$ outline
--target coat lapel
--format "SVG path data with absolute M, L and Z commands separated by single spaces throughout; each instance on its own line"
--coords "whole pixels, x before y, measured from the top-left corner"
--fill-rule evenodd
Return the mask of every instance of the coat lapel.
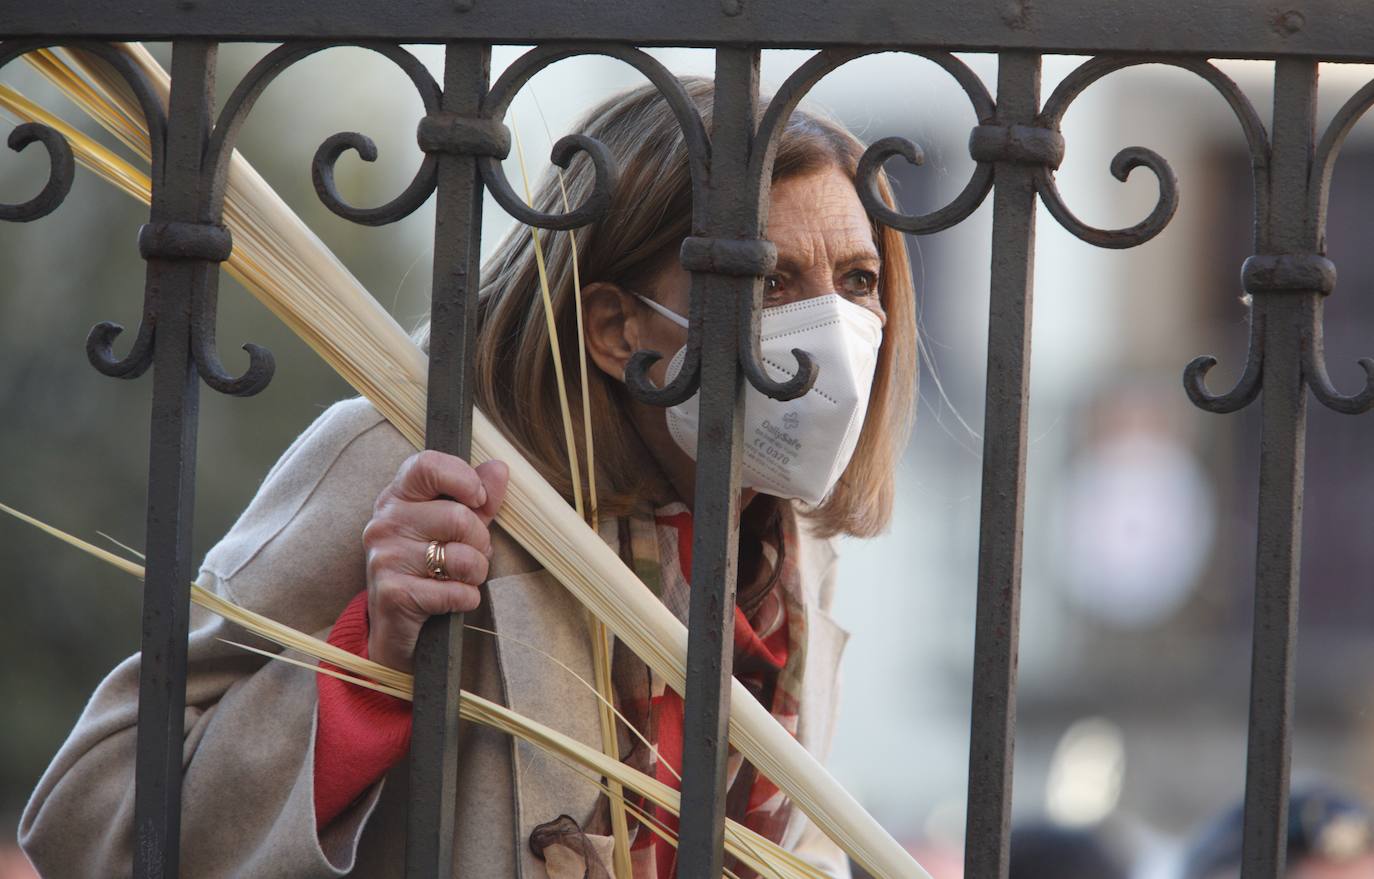
M 831 540 L 814 536 L 804 522 L 799 522 L 797 537 L 799 558 L 798 563 L 807 617 L 806 642 L 806 668 L 803 676 L 799 704 L 797 740 L 823 763 L 830 749 L 836 720 L 840 661 L 850 633 L 839 625 L 827 610 L 833 590 L 837 556 Z M 809 821 L 801 811 L 794 807 L 780 844 L 790 850 L 796 846 Z
M 835 621 L 828 611 L 836 573 L 837 557 L 832 540 L 815 536 L 804 521 L 799 521 L 797 534 L 798 566 L 807 617 L 806 651 L 807 657 L 806 669 L 803 677 L 798 729 L 798 739 L 807 749 L 822 759 L 828 753 L 835 716 L 839 664 L 849 633 Z
M 489 580 L 489 597 L 495 625 L 499 667 L 509 708 L 596 748 L 600 747 L 599 714 L 595 697 L 552 659 L 563 663 L 585 681 L 595 680 L 586 612 L 550 574 L 541 570 Z M 535 827 L 565 814 L 586 826 L 601 792 L 583 776 L 535 746 L 516 739 L 511 744 L 517 842 L 523 877 L 544 876 L 544 867 L 533 854 L 527 841 Z
M 532 561 L 502 563 L 503 549 L 499 544 L 494 569 L 528 569 L 490 580 L 487 589 L 496 637 L 496 654 L 508 706 L 514 710 L 596 748 L 600 747 L 599 706 L 593 694 L 549 657 L 557 658 L 585 681 L 594 681 L 589 614 L 548 572 L 532 567 Z M 828 751 L 834 725 L 838 663 L 849 634 L 822 609 L 833 587 L 835 555 L 831 541 L 817 538 L 802 528 L 798 535 L 800 573 L 807 619 L 806 665 L 799 708 L 798 740 L 820 758 Z M 593 816 L 601 792 L 581 775 L 536 747 L 513 739 L 512 756 L 516 840 L 523 879 L 546 876 L 544 865 L 533 855 L 528 842 L 534 828 L 566 814 L 584 827 Z M 800 810 L 794 810 L 782 843 L 789 845 L 800 832 Z M 615 521 L 603 523 L 603 539 L 616 540 Z

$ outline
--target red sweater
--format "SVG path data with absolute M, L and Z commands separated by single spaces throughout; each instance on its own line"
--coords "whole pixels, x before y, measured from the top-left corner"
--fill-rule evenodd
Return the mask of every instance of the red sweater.
M 410 740 L 412 713 L 409 702 L 321 674 L 317 676 L 318 692 L 318 716 L 314 765 L 314 799 L 317 831 L 327 826 L 361 796 L 406 754 Z M 347 605 L 330 632 L 327 642 L 367 659 L 368 632 L 367 597 L 363 591 Z
M 314 796 L 317 831 L 326 827 L 404 757 L 408 749 L 412 720 L 411 703 L 325 675 L 318 675 L 319 708 L 314 766 L 315 775 Z M 752 672 L 772 679 L 785 664 L 788 653 L 786 624 L 766 640 L 760 638 L 741 609 L 735 608 L 734 637 L 737 665 L 750 665 Z M 670 765 L 681 771 L 683 703 L 677 694 L 668 689 L 655 705 L 659 735 L 658 780 L 676 789 L 677 781 L 665 767 Z M 367 599 L 363 591 L 347 605 L 330 632 L 327 642 L 367 659 L 368 634 Z M 680 562 L 684 577 L 691 578 L 692 519 L 689 512 L 659 519 L 678 528 Z M 658 817 L 675 830 L 677 819 L 662 809 Z M 671 875 L 671 867 L 661 866 L 659 875 Z M 671 848 L 663 847 L 663 858 L 671 857 Z

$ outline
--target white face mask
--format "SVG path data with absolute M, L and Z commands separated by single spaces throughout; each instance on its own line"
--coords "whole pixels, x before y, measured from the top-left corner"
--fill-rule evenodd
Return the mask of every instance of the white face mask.
M 795 374 L 796 362 L 791 349 L 799 348 L 809 352 L 819 368 L 817 382 L 805 395 L 790 401 L 778 401 L 745 384 L 741 485 L 770 495 L 819 504 L 835 486 L 853 454 L 865 418 L 882 331 L 882 320 L 872 311 L 833 293 L 760 310 L 760 345 L 763 368 L 774 380 L 783 381 Z M 670 435 L 684 452 L 696 460 L 699 393 L 666 411 Z M 639 296 L 649 307 L 681 326 L 687 327 L 688 320 L 646 297 Z M 678 350 L 666 368 L 668 382 L 680 371 L 686 353 L 685 347 Z

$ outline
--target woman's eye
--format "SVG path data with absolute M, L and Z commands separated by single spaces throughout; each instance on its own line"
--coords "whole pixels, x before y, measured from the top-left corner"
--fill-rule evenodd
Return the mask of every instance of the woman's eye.
M 783 278 L 779 275 L 768 275 L 764 277 L 763 294 L 765 298 L 775 298 L 783 291 Z
M 846 274 L 843 279 L 844 292 L 857 296 L 870 296 L 876 294 L 878 289 L 878 277 L 876 273 L 866 270 L 855 270 Z

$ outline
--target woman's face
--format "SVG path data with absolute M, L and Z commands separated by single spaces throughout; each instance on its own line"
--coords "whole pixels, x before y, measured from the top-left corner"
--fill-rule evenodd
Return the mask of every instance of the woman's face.
M 877 293 L 881 265 L 870 222 L 851 180 L 842 170 L 832 167 L 779 181 L 772 186 L 767 236 L 777 247 L 778 259 L 775 271 L 764 279 L 763 308 L 779 305 L 836 292 L 873 311 L 885 322 L 886 317 Z M 658 385 L 665 383 L 667 363 L 673 353 L 685 344 L 688 331 L 646 307 L 638 304 L 642 349 L 661 351 L 665 356 L 649 373 Z M 675 259 L 642 293 L 682 316 L 688 314 L 691 276 Z
M 764 279 L 763 304 L 765 308 L 837 292 L 886 320 L 878 292 L 880 260 L 871 225 L 851 180 L 842 170 L 832 167 L 778 181 L 772 186 L 767 236 L 777 247 L 778 259 L 775 271 Z M 689 311 L 691 276 L 675 259 L 642 289 L 626 290 L 611 284 L 590 284 L 584 291 L 588 354 L 605 373 L 623 381 L 625 363 L 636 350 L 654 350 L 665 355 L 650 370 L 649 375 L 660 387 L 665 383 L 668 361 L 686 343 L 687 330 L 642 304 L 633 294 L 639 292 L 684 317 Z M 668 433 L 664 409 L 633 402 L 632 415 L 637 430 L 685 502 L 692 504 L 695 462 L 679 448 Z M 753 495 L 746 493 L 743 507 Z

